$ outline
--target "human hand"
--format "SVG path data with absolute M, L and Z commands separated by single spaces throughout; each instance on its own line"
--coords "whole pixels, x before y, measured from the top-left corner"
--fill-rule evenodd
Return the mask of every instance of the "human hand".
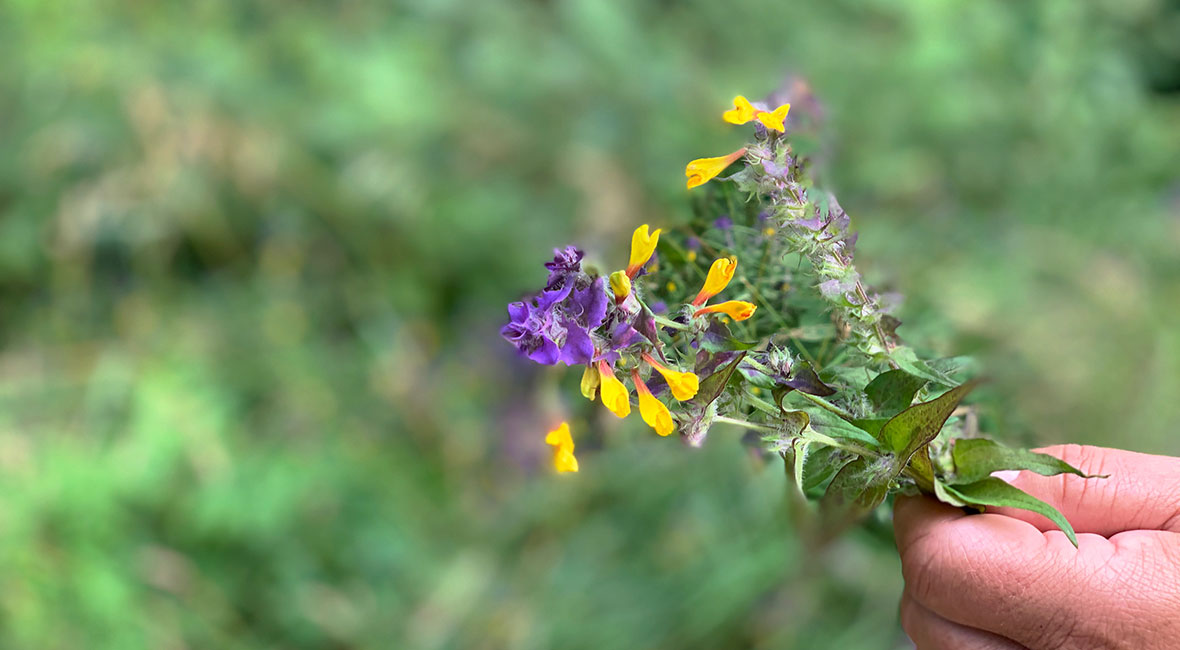
M 925 497 L 898 498 L 893 522 L 906 585 L 901 604 L 901 623 L 919 650 L 1032 650 L 1132 648 L 1138 650 L 1180 648 L 1180 459 L 1111 449 L 1068 445 L 1038 450 L 1064 460 L 1088 474 L 1109 474 L 1108 478 L 1087 480 L 1073 475 L 1046 477 L 1022 471 L 1009 482 L 1059 509 L 1078 531 L 1078 549 L 1046 518 L 1024 510 L 989 508 L 986 514 L 974 515 Z

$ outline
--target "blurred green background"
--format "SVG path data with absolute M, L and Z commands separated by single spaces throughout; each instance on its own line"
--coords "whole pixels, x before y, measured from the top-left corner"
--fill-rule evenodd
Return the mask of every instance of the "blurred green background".
M 733 94 L 764 95 L 789 73 L 805 76 L 822 102 L 832 147 L 826 179 L 861 231 L 859 265 L 877 286 L 906 293 L 901 334 L 928 352 L 978 355 L 995 381 L 981 395 L 992 435 L 1020 445 L 1072 441 L 1180 454 L 1180 6 L 1175 0 L 826 2 L 571 0 L 536 1 L 72 3 L 8 0 L 0 11 L 0 648 L 906 648 L 895 616 L 901 582 L 887 521 L 871 522 L 817 557 L 800 550 L 782 511 L 782 468 L 740 447 L 737 433 L 718 428 L 701 452 L 652 436 L 635 417 L 621 424 L 577 398 L 574 375 L 524 365 L 498 336 L 508 302 L 541 285 L 550 248 L 577 241 L 595 259 L 619 266 L 635 224 L 677 225 L 690 213 L 681 170 L 688 159 L 732 151 L 745 135 L 719 121 Z M 543 433 L 559 417 L 571 418 L 583 471 L 551 476 Z

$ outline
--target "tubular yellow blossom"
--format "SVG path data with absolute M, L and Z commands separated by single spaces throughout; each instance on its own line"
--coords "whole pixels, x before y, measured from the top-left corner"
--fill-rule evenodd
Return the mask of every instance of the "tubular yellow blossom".
M 699 389 L 699 379 L 694 373 L 676 371 L 663 366 L 648 354 L 644 354 L 643 359 L 663 376 L 668 385 L 673 397 L 679 401 L 684 401 L 693 398 Z
M 557 472 L 578 472 L 578 462 L 573 453 L 575 448 L 569 428 L 568 423 L 562 422 L 558 427 L 547 434 L 545 439 L 546 443 L 554 447 L 554 466 Z
M 723 113 L 723 120 L 729 123 L 739 125 L 745 124 L 755 117 L 758 111 L 743 95 L 738 95 L 733 98 L 734 109 L 728 110 Z
M 774 130 L 780 132 L 785 132 L 785 127 L 784 122 L 790 108 L 790 104 L 784 104 L 772 111 L 757 111 L 756 119 L 768 129 Z
M 702 288 L 692 303 L 693 306 L 699 307 L 707 300 L 723 290 L 731 280 L 736 270 L 737 258 L 732 256 L 718 259 L 713 262 Z
M 785 132 L 784 122 L 790 108 L 790 104 L 784 104 L 771 111 L 764 111 L 752 105 L 744 96 L 739 95 L 734 97 L 734 109 L 724 111 L 722 118 L 728 123 L 740 125 L 755 119 L 761 123 L 768 129 Z
M 600 382 L 600 377 L 598 369 L 592 365 L 587 364 L 582 377 L 580 386 L 582 395 L 592 402 L 595 399 Z
M 637 370 L 632 370 L 632 378 L 637 390 L 640 413 L 643 421 L 651 427 L 661 436 L 667 436 L 675 430 L 675 426 L 668 408 L 655 397 L 641 379 Z
M 617 303 L 622 302 L 631 293 L 632 285 L 630 278 L 625 271 L 620 270 L 612 273 L 609 277 L 609 283 Z
M 696 311 L 693 315 L 696 317 L 708 313 L 722 313 L 727 315 L 737 321 L 742 321 L 751 317 L 754 313 L 757 307 L 751 303 L 743 301 L 727 301 L 718 304 L 705 307 Z
M 727 155 L 719 157 L 698 159 L 692 161 L 686 166 L 687 188 L 691 189 L 707 182 L 718 175 L 731 164 L 746 153 L 746 147 Z
M 619 418 L 626 418 L 630 413 L 629 394 L 624 384 L 616 378 L 609 364 L 605 361 L 600 361 L 598 366 L 600 377 L 600 395 L 604 405 Z
M 649 226 L 645 224 L 638 227 L 633 233 L 629 263 L 625 273 L 629 278 L 633 278 L 652 256 L 656 248 L 661 230 L 657 229 L 649 234 Z

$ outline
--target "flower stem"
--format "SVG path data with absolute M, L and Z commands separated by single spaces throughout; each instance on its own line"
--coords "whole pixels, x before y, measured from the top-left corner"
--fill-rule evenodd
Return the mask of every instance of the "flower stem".
M 658 315 L 653 314 L 652 316 L 655 322 L 662 326 L 685 331 L 690 329 L 689 325 L 682 324 Z
M 752 430 L 772 433 L 776 431 L 775 429 L 743 420 L 717 415 L 719 416 L 715 416 L 714 421 L 733 425 Z
M 820 397 L 816 396 L 801 391 L 797 391 L 800 395 L 819 406 L 847 420 L 855 419 L 855 416 L 850 412 Z

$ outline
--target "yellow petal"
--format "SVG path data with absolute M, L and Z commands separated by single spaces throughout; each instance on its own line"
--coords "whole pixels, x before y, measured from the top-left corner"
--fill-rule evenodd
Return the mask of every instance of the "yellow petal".
M 556 429 L 552 430 L 546 435 L 545 442 L 559 449 L 566 448 L 572 451 L 574 447 L 569 427 L 567 422 L 562 422 Z
M 599 370 L 592 365 L 587 365 L 582 377 L 580 386 L 582 395 L 592 402 L 595 399 L 600 382 Z
M 759 111 L 755 118 L 767 128 L 781 132 L 785 132 L 784 122 L 790 108 L 790 104 L 783 104 L 771 112 L 763 111 Z
M 755 116 L 756 110 L 744 96 L 738 95 L 733 98 L 734 109 L 728 110 L 723 113 L 723 120 L 729 123 L 739 125 L 747 123 Z
M 706 279 L 702 288 L 691 304 L 698 307 L 710 298 L 723 290 L 733 278 L 737 264 L 737 257 L 732 256 L 715 260 L 711 266 Z
M 640 268 L 647 263 L 656 249 L 661 229 L 657 229 L 649 235 L 648 224 L 643 224 L 633 232 L 629 262 L 626 275 L 633 278 Z
M 686 166 L 687 188 L 691 189 L 707 182 L 722 172 L 732 163 L 745 154 L 747 149 L 743 148 L 725 156 L 697 159 L 692 161 Z
M 757 306 L 751 303 L 743 301 L 728 301 L 702 308 L 694 313 L 694 317 L 706 313 L 722 313 L 727 315 L 737 321 L 742 321 L 751 317 L 757 308 Z
M 673 432 L 675 428 L 669 409 L 648 391 L 640 390 L 639 395 L 639 403 L 640 413 L 643 421 L 653 428 L 661 436 L 666 436 Z
M 631 293 L 632 285 L 631 280 L 626 271 L 621 270 L 612 273 L 609 277 L 609 283 L 617 301 L 621 301 Z
M 619 418 L 626 418 L 630 413 L 629 394 L 624 384 L 607 368 L 600 367 L 600 374 L 601 378 L 600 393 L 601 399 L 604 405 Z
M 556 471 L 560 473 L 565 472 L 578 472 L 578 462 L 573 453 L 572 448 L 566 448 L 560 447 L 554 450 L 554 466 Z
M 674 398 L 679 401 L 683 401 L 691 399 L 696 395 L 699 389 L 699 382 L 698 378 L 694 373 L 688 372 L 674 372 L 663 375 L 667 381 Z

